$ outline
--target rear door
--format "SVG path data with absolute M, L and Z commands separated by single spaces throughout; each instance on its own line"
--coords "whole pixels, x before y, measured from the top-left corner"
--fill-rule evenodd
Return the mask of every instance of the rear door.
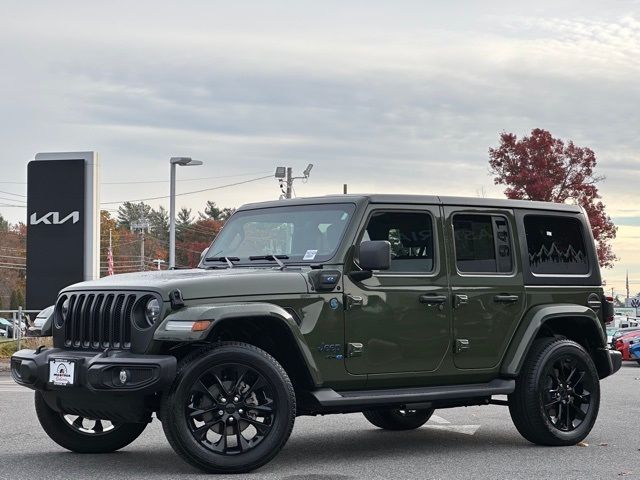
M 453 310 L 453 336 L 454 364 L 461 369 L 490 369 L 498 366 L 524 311 L 525 301 L 522 272 L 518 245 L 515 239 L 515 219 L 512 211 L 506 209 L 457 207 L 445 206 L 444 211 L 446 227 L 447 245 L 451 246 L 448 259 Z

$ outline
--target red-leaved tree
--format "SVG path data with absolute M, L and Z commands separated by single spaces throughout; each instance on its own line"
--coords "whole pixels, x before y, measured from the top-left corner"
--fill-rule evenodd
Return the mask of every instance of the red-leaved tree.
M 612 249 L 611 242 L 616 236 L 617 228 L 607 214 L 596 184 L 604 178 L 595 174 L 596 156 L 590 148 L 576 146 L 572 141 L 566 143 L 552 136 L 550 132 L 542 129 L 533 129 L 530 136 L 524 136 L 519 140 L 515 134 L 503 132 L 500 136 L 500 145 L 496 148 L 489 148 L 490 170 L 496 185 L 506 185 L 505 195 L 509 198 L 563 203 L 568 202 L 578 204 L 584 208 L 589 218 L 596 243 L 599 262 L 602 267 L 611 268 L 617 259 Z

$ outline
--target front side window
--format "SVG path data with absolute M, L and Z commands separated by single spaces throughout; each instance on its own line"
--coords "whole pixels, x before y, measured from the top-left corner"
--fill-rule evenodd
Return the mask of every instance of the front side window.
M 535 274 L 570 275 L 583 275 L 589 272 L 588 258 L 582 231 L 582 225 L 579 220 L 571 217 L 561 216 L 526 215 L 524 221 L 530 269 Z
M 390 271 L 394 272 L 412 272 L 429 273 L 434 271 L 434 242 L 433 221 L 430 213 L 420 212 L 388 212 L 374 212 L 369 220 L 362 240 L 385 240 L 390 242 L 392 255 Z
M 456 265 L 459 272 L 466 273 L 511 273 L 513 269 L 511 236 L 507 220 L 504 216 L 469 214 L 456 214 L 453 218 L 453 224 L 456 259 Z
M 329 260 L 334 256 L 347 226 L 351 219 L 355 208 L 354 204 L 328 204 L 324 205 L 307 205 L 287 206 L 240 211 L 235 213 L 228 221 L 205 255 L 207 259 L 236 258 L 236 262 L 243 263 L 265 259 L 251 258 L 273 255 L 281 256 L 284 262 L 307 263 L 316 263 Z

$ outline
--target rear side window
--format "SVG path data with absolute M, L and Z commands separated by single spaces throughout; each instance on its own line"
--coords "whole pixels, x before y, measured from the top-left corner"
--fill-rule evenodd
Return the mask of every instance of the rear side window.
M 430 273 L 434 271 L 434 233 L 432 216 L 425 212 L 376 212 L 371 216 L 362 240 L 385 240 L 390 242 L 392 258 L 390 268 L 390 272 L 405 272 Z
M 511 242 L 511 237 L 507 219 L 501 216 L 470 214 L 456 214 L 453 218 L 453 225 L 455 241 L 456 265 L 459 272 L 466 273 L 511 273 L 513 269 Z
M 530 269 L 535 274 L 568 275 L 587 274 L 589 271 L 588 258 L 582 231 L 582 223 L 573 217 L 559 216 L 528 215 L 524 219 L 526 237 Z

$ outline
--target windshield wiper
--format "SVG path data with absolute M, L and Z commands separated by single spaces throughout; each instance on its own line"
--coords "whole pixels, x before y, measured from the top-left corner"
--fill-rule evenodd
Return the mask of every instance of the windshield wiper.
M 234 261 L 238 261 L 241 260 L 237 257 L 232 257 L 223 256 L 219 257 L 209 257 L 205 258 L 205 261 L 211 261 L 226 262 L 229 268 L 233 268 L 234 266 Z
M 256 260 L 269 260 L 274 261 L 279 265 L 280 269 L 282 269 L 286 268 L 286 265 L 279 259 L 289 259 L 289 256 L 285 255 L 261 255 L 259 256 L 251 256 L 250 255 L 249 260 L 253 261 Z

